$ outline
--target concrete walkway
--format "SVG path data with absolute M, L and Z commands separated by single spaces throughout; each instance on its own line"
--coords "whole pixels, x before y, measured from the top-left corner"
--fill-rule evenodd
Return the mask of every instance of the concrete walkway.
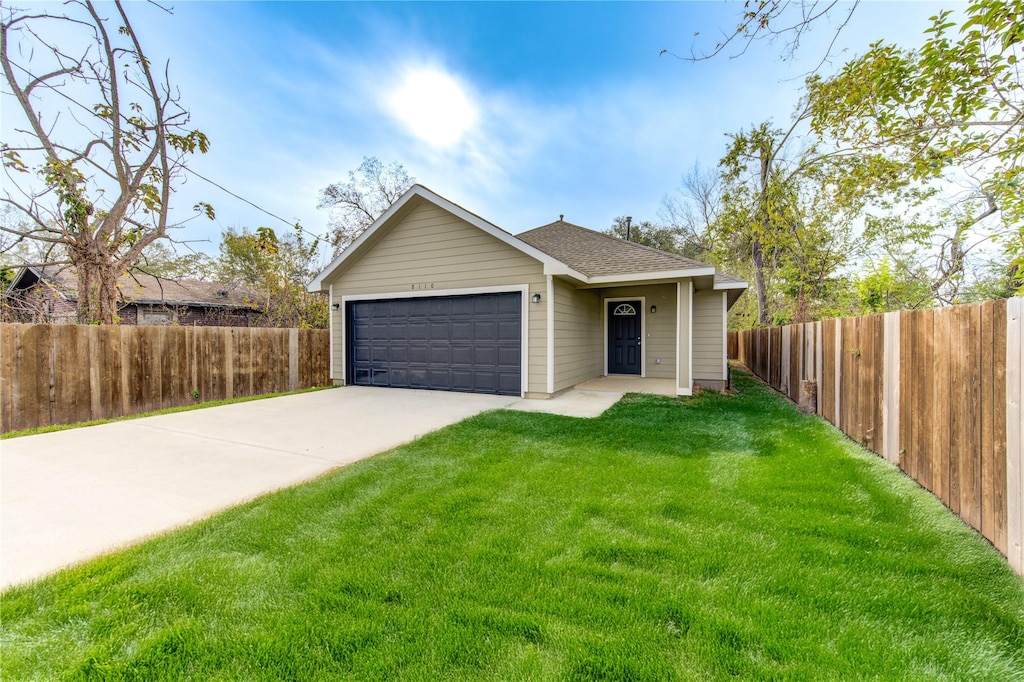
M 622 394 L 573 391 L 549 401 L 459 393 L 356 387 L 344 388 L 256 401 L 0 441 L 0 587 L 22 583 L 145 538 L 186 524 L 271 491 L 305 481 L 338 467 L 395 447 L 436 429 L 492 408 L 526 409 L 580 417 L 597 416 L 617 400 Z

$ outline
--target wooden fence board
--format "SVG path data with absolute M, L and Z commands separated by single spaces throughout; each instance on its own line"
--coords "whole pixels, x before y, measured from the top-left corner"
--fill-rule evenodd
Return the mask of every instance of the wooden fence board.
M 968 524 L 975 528 L 981 528 L 981 474 L 978 450 L 980 446 L 980 364 L 980 347 L 979 340 L 980 328 L 979 305 L 959 307 L 963 318 L 961 345 L 963 363 L 962 391 L 958 391 L 957 400 L 963 415 L 963 441 L 960 462 L 961 498 L 961 515 Z
M 800 378 L 814 376 L 818 382 L 818 413 L 856 440 L 900 467 L 992 542 L 1018 571 L 1024 573 L 1024 379 L 1024 300 L 1014 299 L 961 306 L 823 321 L 810 326 L 749 330 L 737 335 L 737 350 L 752 371 L 796 402 Z
M 79 325 L 62 325 L 53 327 L 54 361 L 53 374 L 61 379 L 54 382 L 54 423 L 71 423 L 88 420 L 91 416 L 90 376 L 88 371 L 82 372 L 79 368 L 88 368 L 90 363 L 88 327 Z
M 993 302 L 993 395 L 997 398 L 993 408 L 993 475 L 997 483 L 994 489 L 993 506 L 996 514 L 994 534 L 990 538 L 998 549 L 1006 555 L 1008 551 L 1007 448 L 1007 409 L 1000 409 L 999 396 L 1007 396 L 1006 371 L 1007 353 L 1007 304 L 1005 300 Z
M 16 381 L 14 374 L 14 328 L 3 324 L 0 328 L 0 377 L 6 384 Z M 0 390 L 0 430 L 5 432 L 13 429 L 12 424 L 14 417 L 13 397 L 17 389 L 12 390 Z
M 932 446 L 927 456 L 931 478 L 931 484 L 926 486 L 948 506 L 950 497 L 949 487 L 951 404 L 952 389 L 951 385 L 952 333 L 952 309 L 939 309 L 932 312 L 932 335 L 942 350 L 933 355 L 931 369 L 931 403 L 933 407 L 930 417 L 931 422 Z
M 980 436 L 976 453 L 980 466 L 981 498 L 980 502 L 981 530 L 986 537 L 993 538 L 995 534 L 995 495 L 996 481 L 994 477 L 993 459 L 994 453 L 994 377 L 993 360 L 995 351 L 993 342 L 994 338 L 993 329 L 994 306 L 988 303 L 980 306 L 980 325 L 978 337 L 980 348 L 979 376 Z
M 249 329 L 202 327 L 111 326 L 0 324 L 0 427 L 4 432 L 58 423 L 71 423 L 92 419 L 110 418 L 194 402 L 194 389 L 203 401 L 255 394 L 253 388 L 267 393 L 289 390 L 297 384 L 297 388 L 330 385 L 328 330 L 299 330 L 296 344 L 290 343 L 293 333 L 286 329 L 260 329 L 257 363 L 252 363 Z M 229 369 L 242 368 L 242 380 L 228 392 Z M 247 342 L 233 343 L 235 337 Z
M 948 506 L 959 515 L 961 510 L 961 458 L 966 447 L 965 434 L 968 427 L 965 422 L 968 417 L 961 401 L 955 400 L 950 403 L 950 434 L 948 480 L 949 497 Z M 966 364 L 963 353 L 964 333 L 962 327 L 965 318 L 960 308 L 950 308 L 951 323 L 950 347 L 958 350 L 951 354 L 950 377 L 950 394 L 960 394 L 965 392 L 964 380 Z
M 818 397 L 821 407 L 821 416 L 833 424 L 837 423 L 835 399 L 836 392 L 835 383 L 835 346 L 836 320 L 831 320 L 822 321 L 822 378 L 819 386 Z

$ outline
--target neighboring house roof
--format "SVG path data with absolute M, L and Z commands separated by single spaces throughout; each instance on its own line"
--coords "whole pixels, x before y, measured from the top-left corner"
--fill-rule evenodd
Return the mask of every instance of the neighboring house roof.
M 550 255 L 589 276 L 603 276 L 698 269 L 713 269 L 710 265 L 643 245 L 625 241 L 612 236 L 560 220 L 516 235 L 521 240 Z
M 309 284 L 308 289 L 313 292 L 327 292 L 329 283 L 348 261 L 356 259 L 361 252 L 374 244 L 376 234 L 393 219 L 404 214 L 407 205 L 423 200 L 428 201 L 542 263 L 545 275 L 562 275 L 593 286 L 620 282 L 635 282 L 693 277 L 707 279 L 709 289 L 746 289 L 746 282 L 737 278 L 723 279 L 721 286 L 714 266 L 620 239 L 565 222 L 561 220 L 518 235 L 513 235 L 417 183 L 410 188 Z M 741 292 L 730 293 L 731 301 Z
M 140 273 L 130 273 L 120 276 L 117 284 L 121 300 L 127 304 L 138 304 L 206 307 L 256 308 L 261 292 L 244 287 L 227 284 L 194 280 L 173 280 Z M 72 268 L 58 266 L 21 268 L 8 288 L 7 294 L 19 289 L 27 289 L 38 282 L 43 281 L 69 300 L 77 301 L 77 276 Z

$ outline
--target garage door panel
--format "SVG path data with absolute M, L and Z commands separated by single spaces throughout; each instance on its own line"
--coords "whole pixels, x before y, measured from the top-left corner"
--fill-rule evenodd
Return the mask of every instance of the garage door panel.
M 469 320 L 463 321 L 452 321 L 450 329 L 451 337 L 451 341 L 454 343 L 472 342 L 473 338 L 473 323 Z
M 460 297 L 452 299 L 450 309 L 450 315 L 453 317 L 471 317 L 474 313 L 473 297 Z
M 474 362 L 473 346 L 469 345 L 453 345 L 451 348 L 451 362 L 453 366 L 472 366 Z
M 408 338 L 412 341 L 426 341 L 429 336 L 429 325 L 424 321 L 411 321 L 408 324 Z
M 476 342 L 484 341 L 496 341 L 498 337 L 497 328 L 497 323 L 494 321 L 474 321 L 474 326 L 473 337 Z
M 521 361 L 521 350 L 517 343 L 515 346 L 505 345 L 499 345 L 497 348 L 498 355 L 497 360 L 497 365 L 502 368 L 518 368 Z
M 394 342 L 406 343 L 410 337 L 409 323 L 405 322 L 395 322 L 391 325 L 390 334 L 390 339 Z
M 472 297 L 473 307 L 473 312 L 474 316 L 493 316 L 497 314 L 497 302 L 496 297 Z
M 390 362 L 393 364 L 406 364 L 410 361 L 409 356 L 409 346 L 404 344 L 393 344 L 390 348 Z
M 493 367 L 499 364 L 498 346 L 494 345 L 478 345 L 474 347 L 474 365 L 481 366 L 486 366 Z
M 451 372 L 452 386 L 452 390 L 458 391 L 471 392 L 475 391 L 474 374 L 473 370 L 469 369 L 452 368 Z
M 521 293 L 472 295 L 350 302 L 348 306 L 350 353 L 349 377 L 354 384 L 418 388 L 518 395 L 521 390 Z
M 429 388 L 436 389 L 450 390 L 452 381 L 451 374 L 451 369 L 447 367 L 440 367 L 432 366 L 428 369 L 429 381 Z
M 429 361 L 431 365 L 443 365 L 448 366 L 452 365 L 451 360 L 450 347 L 446 344 L 441 344 L 435 343 L 430 345 L 430 352 Z
M 425 365 L 429 363 L 430 357 L 430 346 L 426 344 L 417 344 L 408 346 L 408 361 L 411 365 L 412 363 Z
M 505 316 L 511 315 L 519 318 L 522 312 L 520 296 L 506 296 L 498 297 L 497 306 L 497 314 Z
M 389 385 L 393 387 L 406 388 L 409 384 L 409 372 L 407 367 L 400 366 L 392 364 L 390 368 Z
M 513 341 L 518 342 L 521 328 L 518 320 L 499 320 L 497 327 L 497 338 L 502 341 Z
M 446 321 L 436 321 L 432 320 L 430 324 L 429 335 L 429 339 L 432 341 L 443 341 L 447 342 L 450 338 L 450 324 Z
M 450 298 L 429 298 L 429 313 L 431 317 L 441 317 L 446 318 L 450 316 Z
M 498 379 L 499 380 L 497 392 L 503 393 L 518 392 L 520 384 L 520 376 L 518 372 L 499 372 Z
M 367 363 L 372 362 L 372 346 L 364 343 L 360 343 L 353 346 L 353 360 L 356 362 L 365 362 Z

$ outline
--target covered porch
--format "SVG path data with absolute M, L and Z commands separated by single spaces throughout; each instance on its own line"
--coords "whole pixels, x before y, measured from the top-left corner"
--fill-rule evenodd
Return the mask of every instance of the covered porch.
M 674 379 L 616 375 L 609 375 L 600 377 L 578 384 L 574 387 L 576 390 L 621 393 L 640 393 L 673 397 L 677 395 Z

